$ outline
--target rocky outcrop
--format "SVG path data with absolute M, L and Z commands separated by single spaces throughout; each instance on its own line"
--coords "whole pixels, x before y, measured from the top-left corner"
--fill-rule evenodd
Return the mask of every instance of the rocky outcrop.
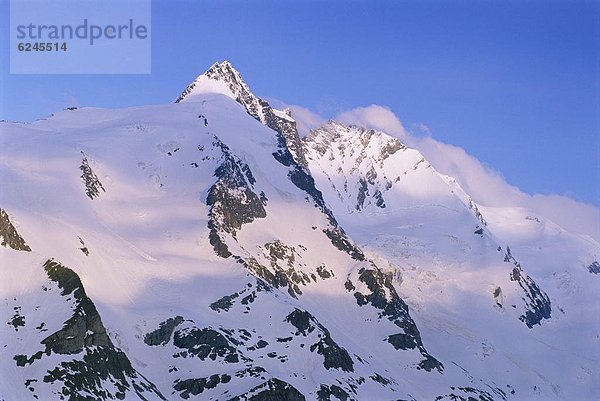
M 176 316 L 175 318 L 170 318 L 160 324 L 159 328 L 149 333 L 144 336 L 144 342 L 148 345 L 152 346 L 163 345 L 167 344 L 171 339 L 171 337 L 176 327 L 183 322 L 184 319 L 180 316 Z
M 514 267 L 510 273 L 510 280 L 517 283 L 524 293 L 522 299 L 525 305 L 525 312 L 518 318 L 530 328 L 536 325 L 541 325 L 541 321 L 545 319 L 550 319 L 552 310 L 551 302 L 547 294 L 541 290 L 534 280 L 524 272 L 520 264 L 512 255 L 509 247 L 508 247 L 503 261 L 507 263 L 512 263 Z
M 9 247 L 15 250 L 22 251 L 26 251 L 28 252 L 32 250 L 26 243 L 22 236 L 18 233 L 16 229 L 12 223 L 7 212 L 0 207 L 0 238 L 2 238 L 0 245 L 5 247 Z
M 44 383 L 59 384 L 60 392 L 56 394 L 57 398 L 77 401 L 93 399 L 103 400 L 116 399 L 125 399 L 128 393 L 133 392 L 143 400 L 150 393 L 161 399 L 165 399 L 152 383 L 148 381 L 134 369 L 125 353 L 113 345 L 107 333 L 97 309 L 86 293 L 78 274 L 54 260 L 48 260 L 43 267 L 49 279 L 57 284 L 61 291 L 60 295 L 73 305 L 73 316 L 65 322 L 63 328 L 53 333 L 40 342 L 46 348 L 29 357 L 25 355 L 16 355 L 14 359 L 18 367 L 24 367 L 35 363 L 46 355 L 72 355 L 73 357 L 60 363 L 52 369 L 48 369 L 43 379 Z
M 587 267 L 588 271 L 593 274 L 600 274 L 600 264 L 598 261 L 594 261 Z
M 69 354 L 76 354 L 80 352 L 86 347 L 96 346 L 103 347 L 113 347 L 111 342 L 102 323 L 100 316 L 93 303 L 87 296 L 78 275 L 74 272 L 55 261 L 49 260 L 43 266 L 50 280 L 57 282 L 61 290 L 61 296 L 73 296 L 75 300 L 75 309 L 72 317 L 64 323 L 64 327 L 46 338 L 42 342 L 46 347 L 46 353 Z
M 309 347 L 311 352 L 316 351 L 318 354 L 323 356 L 323 364 L 326 369 L 339 369 L 346 372 L 354 372 L 354 362 L 346 350 L 338 345 L 331 337 L 330 332 L 312 315 L 309 312 L 298 309 L 296 309 L 286 317 L 286 321 L 296 328 L 295 336 L 307 336 L 316 330 L 316 337 L 319 339 Z
M 288 383 L 276 378 L 272 378 L 258 386 L 255 387 L 245 394 L 239 395 L 228 400 L 229 401 L 305 401 L 306 399 L 297 389 Z
M 213 146 L 220 148 L 222 155 L 221 162 L 214 173 L 217 180 L 208 191 L 206 202 L 210 209 L 208 226 L 210 230 L 209 239 L 217 255 L 226 258 L 232 255 L 227 246 L 225 240 L 226 233 L 235 238 L 236 231 L 244 224 L 251 223 L 254 219 L 267 217 L 265 207 L 267 200 L 264 194 L 258 195 L 253 191 L 255 180 L 248 165 L 235 156 L 225 144 L 215 136 Z
M 380 319 L 385 318 L 392 322 L 404 332 L 390 335 L 385 340 L 398 350 L 417 349 L 424 358 L 419 364 L 419 368 L 428 371 L 435 369 L 442 373 L 444 367 L 440 362 L 428 353 L 423 344 L 421 338 L 420 333 L 415 323 L 409 314 L 408 306 L 398 295 L 392 283 L 391 277 L 385 274 L 373 264 L 370 268 L 360 268 L 358 281 L 365 285 L 368 292 L 355 291 L 354 295 L 359 306 L 370 305 L 380 310 L 379 315 Z M 348 291 L 354 291 L 356 286 L 352 282 L 348 281 L 346 287 Z
M 105 192 L 105 190 L 97 175 L 95 174 L 90 165 L 86 155 L 83 151 L 81 153 L 83 157 L 81 162 L 80 169 L 82 173 L 81 177 L 85 186 L 85 192 L 88 197 L 92 200 L 100 196 L 100 191 Z

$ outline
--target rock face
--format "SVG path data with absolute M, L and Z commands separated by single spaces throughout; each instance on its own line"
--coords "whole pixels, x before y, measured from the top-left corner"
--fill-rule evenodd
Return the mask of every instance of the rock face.
M 244 224 L 251 223 L 254 219 L 266 217 L 265 207 L 267 200 L 263 193 L 261 197 L 252 191 L 255 180 L 249 166 L 233 155 L 225 144 L 215 137 L 213 146 L 220 149 L 222 154 L 221 161 L 214 174 L 217 180 L 209 190 L 206 203 L 210 208 L 210 219 L 208 225 L 210 229 L 210 241 L 217 254 L 222 257 L 226 258 L 232 255 L 225 242 L 225 232 L 235 238 L 236 231 Z
M 43 266 L 49 278 L 57 283 L 61 289 L 62 297 L 73 296 L 75 300 L 75 309 L 72 318 L 65 322 L 63 329 L 52 334 L 42 341 L 46 348 L 46 354 L 56 353 L 61 354 L 76 354 L 82 351 L 84 347 L 90 347 L 95 346 L 112 348 L 113 346 L 107 334 L 100 317 L 93 303 L 87 296 L 80 280 L 76 273 L 53 260 L 49 260 Z
M 267 401 L 271 400 L 292 401 L 305 401 L 306 399 L 298 390 L 289 384 L 281 380 L 274 378 L 252 389 L 247 393 L 230 399 L 229 401 Z
M 400 175 L 392 176 L 390 171 L 385 166 L 388 159 L 397 153 L 408 150 L 399 140 L 375 131 L 352 126 L 347 126 L 330 120 L 327 124 L 309 133 L 304 142 L 308 159 L 315 162 L 315 169 L 325 168 L 325 164 L 330 164 L 332 170 L 344 180 L 337 180 L 335 176 L 328 176 L 337 198 L 352 206 L 350 210 L 360 211 L 370 206 L 382 209 L 386 209 L 385 193 L 389 191 L 393 183 L 402 180 Z M 417 162 L 409 168 L 418 166 Z
M 137 372 L 123 351 L 114 346 L 107 333 L 95 305 L 87 295 L 77 273 L 53 260 L 49 260 L 42 266 L 49 280 L 57 284 L 61 296 L 73 304 L 72 317 L 65 321 L 62 328 L 43 339 L 40 343 L 45 347 L 43 351 L 39 351 L 30 356 L 19 354 L 13 358 L 17 367 L 28 372 L 49 358 L 56 363 L 57 358 L 64 360 L 52 368 L 47 369 L 42 382 L 56 385 L 53 395 L 57 399 L 88 400 L 90 395 L 97 399 L 124 399 L 132 393 L 141 399 L 165 399 L 155 386 Z M 34 397 L 38 398 L 34 387 L 30 387 Z M 62 355 L 68 355 L 68 358 L 58 358 Z M 43 328 L 43 323 L 38 329 Z
M 82 152 L 83 157 L 81 162 L 80 169 L 82 173 L 81 177 L 85 186 L 85 192 L 88 197 L 92 200 L 100 196 L 100 191 L 105 192 L 105 190 L 102 184 L 97 176 L 92 169 L 90 165 L 86 155 Z
M 419 331 L 415 323 L 409 314 L 408 307 L 404 301 L 399 297 L 391 281 L 390 277 L 382 273 L 380 269 L 373 265 L 369 270 L 364 268 L 359 271 L 358 281 L 364 285 L 369 292 L 365 291 L 356 291 L 353 293 L 359 306 L 369 305 L 380 310 L 379 318 L 386 318 L 400 328 L 403 329 L 403 332 L 388 336 L 387 340 L 395 349 L 400 350 L 417 349 L 424 358 L 419 364 L 419 368 L 429 371 L 435 369 L 441 373 L 444 367 L 439 361 L 429 354 L 423 345 Z M 354 291 L 355 285 L 348 280 L 346 288 L 350 291 Z
M 596 261 L 592 262 L 587 268 L 590 273 L 595 274 L 600 274 L 600 263 L 599 263 Z
M 181 102 L 194 95 L 195 91 L 207 81 L 213 81 L 223 84 L 228 91 L 230 96 L 243 106 L 251 116 L 279 133 L 285 142 L 292 156 L 297 163 L 306 169 L 307 165 L 301 140 L 296 127 L 296 123 L 291 117 L 291 111 L 281 111 L 273 109 L 267 102 L 254 95 L 242 78 L 239 72 L 228 62 L 224 61 L 225 62 L 213 64 L 206 72 L 191 83 L 175 101 L 177 103 Z
M 550 300 L 547 294 L 541 290 L 533 279 L 524 273 L 519 262 L 513 257 L 509 247 L 503 260 L 508 263 L 512 263 L 514 267 L 510 274 L 510 280 L 518 283 L 523 292 L 523 297 L 522 299 L 525 303 L 525 313 L 518 318 L 527 325 L 527 327 L 532 328 L 536 325 L 540 325 L 542 320 L 551 318 L 552 309 Z
M 301 335 L 306 337 L 314 331 L 317 330 L 318 341 L 311 345 L 309 349 L 313 352 L 315 351 L 319 354 L 323 356 L 323 364 L 326 369 L 340 369 L 347 372 L 354 372 L 354 362 L 346 350 L 338 345 L 332 338 L 328 330 L 321 324 L 308 312 L 296 309 L 286 317 L 286 321 L 293 325 L 297 330 L 295 336 Z
M 15 250 L 31 252 L 31 248 L 29 247 L 13 225 L 6 211 L 0 208 L 0 236 L 2 239 L 1 245 L 5 247 L 9 247 Z

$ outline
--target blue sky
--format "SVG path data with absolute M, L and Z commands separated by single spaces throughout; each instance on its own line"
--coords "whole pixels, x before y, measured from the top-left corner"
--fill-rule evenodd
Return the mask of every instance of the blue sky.
M 427 1 L 423 2 L 313 1 L 153 1 L 152 6 L 152 75 L 10 75 L 8 55 L 8 1 L 0 0 L 0 52 L 0 119 L 31 121 L 73 104 L 111 108 L 171 102 L 187 84 L 216 61 L 231 60 L 256 94 L 303 106 L 329 118 L 347 109 L 374 104 L 388 106 L 408 129 L 420 123 L 428 126 L 435 139 L 462 147 L 525 192 L 564 195 L 600 206 L 600 3 L 580 1 L 565 2 L 525 1 Z

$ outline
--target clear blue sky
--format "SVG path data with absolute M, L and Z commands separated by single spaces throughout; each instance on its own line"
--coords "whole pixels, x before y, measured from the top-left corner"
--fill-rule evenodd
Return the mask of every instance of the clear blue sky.
M 529 193 L 559 193 L 600 206 L 600 2 L 579 1 L 426 1 L 422 2 L 372 1 L 152 1 L 152 75 L 9 75 L 8 44 L 8 0 L 0 0 L 0 73 L 0 119 L 30 121 L 77 102 L 80 106 L 117 107 L 171 102 L 186 85 L 215 61 L 230 60 L 241 72 L 256 94 L 303 106 L 330 117 L 342 110 L 374 103 L 390 107 L 408 127 L 418 122 L 428 125 L 436 139 L 459 146 L 505 175 L 508 182 Z

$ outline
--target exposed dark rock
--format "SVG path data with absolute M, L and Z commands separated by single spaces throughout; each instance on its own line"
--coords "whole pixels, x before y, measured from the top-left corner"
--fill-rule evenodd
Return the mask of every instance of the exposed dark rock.
M 295 163 L 304 169 L 308 171 L 308 164 L 305 155 L 305 150 L 297 130 L 296 122 L 291 119 L 291 111 L 287 110 L 287 114 L 290 119 L 283 118 L 275 114 L 268 104 L 264 109 L 265 113 L 265 124 L 272 129 L 281 134 L 285 142 L 286 147 Z
M 404 350 L 416 348 L 417 345 L 414 338 L 407 334 L 398 333 L 393 335 L 388 336 L 386 340 L 393 345 L 395 349 L 400 349 Z
M 493 296 L 497 306 L 500 308 L 503 308 L 503 297 L 501 287 L 496 287 L 493 291 Z
M 384 208 L 386 207 L 385 202 L 383 198 L 383 196 L 380 190 L 378 189 L 377 188 L 373 196 L 375 198 L 376 202 L 376 206 L 380 208 Z
M 507 251 L 504 258 L 504 262 L 512 263 L 514 267 L 510 274 L 510 280 L 517 282 L 523 291 L 524 296 L 522 298 L 525 304 L 525 313 L 518 318 L 522 321 L 530 328 L 533 328 L 534 325 L 541 325 L 541 321 L 545 319 L 550 319 L 552 310 L 551 306 L 551 302 L 547 294 L 539 288 L 535 281 L 522 270 L 521 266 L 512 255 L 509 247 L 507 247 Z
M 346 401 L 350 399 L 350 395 L 342 388 L 334 384 L 330 385 L 321 384 L 319 389 L 317 392 L 317 401 L 335 401 L 330 397 L 334 397 L 340 401 Z
M 86 195 L 91 199 L 93 199 L 100 196 L 100 190 L 105 193 L 105 189 L 99 179 L 90 166 L 87 158 L 84 152 L 81 152 L 82 156 L 83 156 L 81 166 L 80 164 L 80 169 L 82 173 L 81 177 L 84 183 L 86 190 Z
M 86 246 L 83 240 L 79 237 L 80 244 L 83 246 L 80 248 L 79 249 L 87 256 L 89 256 L 89 250 Z
M 271 266 L 271 269 L 261 264 L 254 257 L 250 257 L 242 261 L 245 267 L 256 276 L 276 288 L 288 287 L 288 293 L 295 298 L 302 293 L 299 287 L 296 283 L 302 282 L 301 277 L 293 268 L 291 268 L 284 270 L 276 264 Z M 304 279 L 304 283 L 309 280 Z
M 406 149 L 406 147 L 400 141 L 394 138 L 393 138 L 383 146 L 381 150 L 380 159 L 382 161 L 386 159 L 397 152 Z
M 252 94 L 239 73 L 227 62 L 214 64 L 204 75 L 209 78 L 226 83 L 233 94 L 237 102 L 241 104 L 252 117 L 275 131 L 277 136 L 278 148 L 273 154 L 274 158 L 289 169 L 288 177 L 295 186 L 307 193 L 314 202 L 328 218 L 331 226 L 326 233 L 334 245 L 339 249 L 350 253 L 354 259 L 364 257 L 358 248 L 352 244 L 338 225 L 331 211 L 326 207 L 322 194 L 316 187 L 313 178 L 308 171 L 308 167 L 302 142 L 300 138 L 294 121 L 277 115 L 268 103 Z M 209 196 L 214 191 L 213 199 L 207 199 L 207 203 L 211 208 L 211 214 L 209 222 L 209 240 L 218 255 L 227 258 L 232 255 L 219 232 L 229 226 L 237 229 L 241 224 L 250 222 L 255 218 L 267 216 L 263 209 L 258 208 L 254 198 L 255 194 L 250 190 L 246 191 L 246 187 L 238 180 L 225 185 L 219 185 L 219 181 L 209 190 Z M 180 102 L 191 93 L 196 84 L 195 80 L 184 91 L 175 102 Z M 227 196 L 237 194 L 240 190 L 244 194 L 245 202 L 240 202 L 238 198 L 232 202 L 227 202 Z M 238 222 L 236 218 L 229 224 L 222 222 L 226 219 L 225 212 L 239 217 L 244 221 Z M 290 293 L 299 292 L 291 286 L 287 289 Z M 220 200 L 221 205 L 215 206 L 215 200 Z M 231 234 L 235 236 L 235 232 L 224 230 Z M 220 176 L 220 172 L 215 172 L 215 176 Z M 221 149 L 227 148 L 221 143 Z M 229 166 L 223 170 L 231 170 Z M 244 168 L 249 170 L 248 166 Z
M 259 366 L 252 366 L 245 369 L 235 372 L 235 376 L 240 378 L 249 376 L 252 377 L 259 377 L 267 372 L 266 371 L 265 369 Z
M 371 292 L 368 294 L 364 294 L 358 291 L 354 293 L 357 303 L 361 306 L 369 304 L 382 311 L 378 314 L 380 319 L 384 317 L 391 321 L 397 326 L 403 329 L 404 332 L 388 336 L 386 340 L 393 345 L 395 349 L 412 349 L 417 348 L 425 359 L 419 363 L 419 368 L 429 371 L 436 369 L 441 373 L 443 370 L 443 365 L 426 351 L 421 339 L 419 330 L 409 314 L 408 307 L 404 301 L 398 296 L 396 291 L 391 282 L 391 278 L 374 265 L 370 269 L 362 268 L 359 272 L 359 281 L 365 284 Z
M 46 347 L 46 352 L 49 356 L 51 352 L 59 354 L 75 354 L 81 352 L 84 347 L 96 346 L 113 347 L 93 302 L 87 296 L 78 275 L 71 270 L 52 260 L 48 260 L 43 266 L 49 278 L 57 283 L 61 290 L 61 296 L 73 295 L 76 304 L 73 316 L 66 321 L 63 328 L 41 341 Z
M 332 338 L 328 330 L 313 316 L 309 312 L 296 309 L 286 317 L 286 321 L 293 325 L 297 330 L 295 335 L 301 335 L 306 336 L 317 329 L 319 341 L 310 346 L 311 353 L 315 351 L 319 354 L 324 356 L 324 367 L 327 369 L 340 369 L 347 372 L 354 371 L 352 359 L 346 350 L 338 345 Z
M 309 312 L 296 309 L 286 317 L 286 321 L 294 326 L 297 330 L 296 335 L 302 334 L 302 335 L 306 336 L 314 330 L 315 326 L 311 324 L 310 320 L 312 316 Z
M 313 351 L 316 349 L 318 354 L 323 355 L 324 361 L 324 367 L 327 369 L 340 369 L 346 372 L 353 372 L 354 370 L 352 359 L 346 349 L 343 348 L 333 341 L 327 329 L 321 326 L 324 335 L 319 342 L 311 345 L 310 350 Z
M 348 239 L 344 232 L 341 228 L 336 226 L 337 227 L 325 229 L 323 231 L 328 238 L 330 239 L 332 244 L 339 250 L 347 253 L 354 259 L 358 261 L 365 261 L 366 259 L 362 251 Z
M 165 399 L 155 387 L 134 369 L 126 355 L 112 344 L 108 336 L 93 302 L 88 298 L 79 277 L 75 272 L 53 260 L 48 260 L 43 267 L 50 280 L 56 282 L 61 290 L 61 295 L 72 300 L 74 308 L 72 317 L 64 323 L 64 327 L 42 340 L 41 344 L 45 345 L 45 351 L 39 351 L 28 358 L 26 355 L 16 355 L 14 359 L 18 367 L 34 363 L 45 355 L 58 354 L 73 355 L 73 359 L 61 362 L 57 367 L 48 370 L 43 378 L 44 383 L 60 383 L 59 398 L 77 401 L 97 399 L 124 399 L 129 392 L 134 392 L 142 399 L 146 399 L 143 393 L 152 392 L 160 398 Z
M 31 249 L 25 242 L 23 238 L 19 235 L 11 221 L 7 213 L 0 207 L 0 236 L 2 239 L 1 245 L 5 247 L 9 247 L 15 250 L 22 251 L 31 251 Z
M 475 216 L 480 223 L 484 226 L 487 226 L 487 223 L 484 218 L 477 206 L 470 198 L 469 200 L 469 206 L 468 204 L 469 209 L 471 209 L 475 215 Z
M 374 381 L 379 383 L 385 386 L 391 383 L 391 380 L 385 378 L 379 374 L 377 373 L 369 377 Z
M 359 210 L 363 209 L 365 200 L 366 198 L 369 194 L 367 181 L 363 178 L 361 177 L 359 180 L 359 186 L 357 196 L 357 202 L 356 209 Z
M 251 223 L 254 219 L 267 217 L 264 202 L 266 198 L 261 199 L 253 190 L 255 180 L 248 165 L 243 162 L 229 150 L 229 148 L 215 136 L 213 146 L 220 148 L 222 153 L 222 162 L 216 169 L 214 174 L 217 180 L 208 191 L 206 202 L 210 209 L 208 226 L 210 230 L 209 240 L 218 256 L 226 258 L 232 255 L 224 241 L 224 237 L 226 233 L 235 238 L 236 231 L 244 224 Z
M 183 317 L 179 316 L 174 317 L 176 318 L 170 318 L 160 324 L 158 329 L 146 334 L 144 337 L 144 342 L 148 345 L 152 346 L 163 345 L 167 344 L 170 340 L 173 333 L 176 327 L 184 321 Z
M 205 390 L 214 388 L 221 383 L 225 384 L 231 381 L 231 376 L 224 374 L 215 374 L 207 378 L 189 379 L 175 382 L 173 388 L 180 393 L 181 398 L 188 399 L 190 394 L 195 396 L 201 394 Z
M 433 400 L 438 401 L 493 401 L 498 399 L 507 400 L 506 395 L 494 388 L 494 394 L 499 398 L 496 398 L 490 393 L 486 391 L 475 388 L 469 387 L 455 387 L 453 386 L 449 388 L 452 390 L 452 393 L 438 396 Z
M 596 261 L 592 262 L 587 268 L 590 273 L 595 274 L 600 274 L 600 263 Z
M 173 345 L 185 351 L 175 355 L 184 357 L 193 356 L 197 357 L 202 360 L 209 358 L 214 361 L 217 357 L 223 358 L 224 362 L 233 363 L 240 361 L 240 357 L 236 349 L 224 335 L 215 330 L 208 328 L 201 329 L 195 328 L 181 330 L 176 330 L 173 339 Z
M 252 388 L 249 392 L 232 398 L 227 401 L 305 401 L 305 397 L 294 387 L 288 383 L 276 378 L 272 378 L 258 386 Z
M 227 295 L 214 302 L 209 305 L 210 308 L 218 312 L 222 311 L 223 310 L 227 312 L 231 308 L 233 307 L 234 301 L 240 294 L 236 292 L 230 295 Z
M 14 327 L 15 331 L 18 331 L 19 327 L 24 327 L 25 325 L 25 316 L 24 316 L 20 314 L 21 309 L 22 308 L 17 306 L 17 307 L 12 308 L 15 312 L 11 319 L 6 323 Z
M 316 270 L 318 274 L 322 279 L 326 279 L 330 278 L 334 276 L 333 271 L 327 271 L 325 265 L 319 265 Z
M 300 270 L 296 269 L 298 253 L 294 247 L 289 246 L 278 240 L 264 244 L 265 255 L 270 261 L 270 274 L 264 272 L 265 267 L 261 265 L 262 267 L 254 270 L 259 276 L 271 284 L 276 288 L 283 287 L 288 287 L 288 292 L 294 297 L 302 293 L 298 285 L 306 285 L 310 283 L 311 277 L 306 273 Z

